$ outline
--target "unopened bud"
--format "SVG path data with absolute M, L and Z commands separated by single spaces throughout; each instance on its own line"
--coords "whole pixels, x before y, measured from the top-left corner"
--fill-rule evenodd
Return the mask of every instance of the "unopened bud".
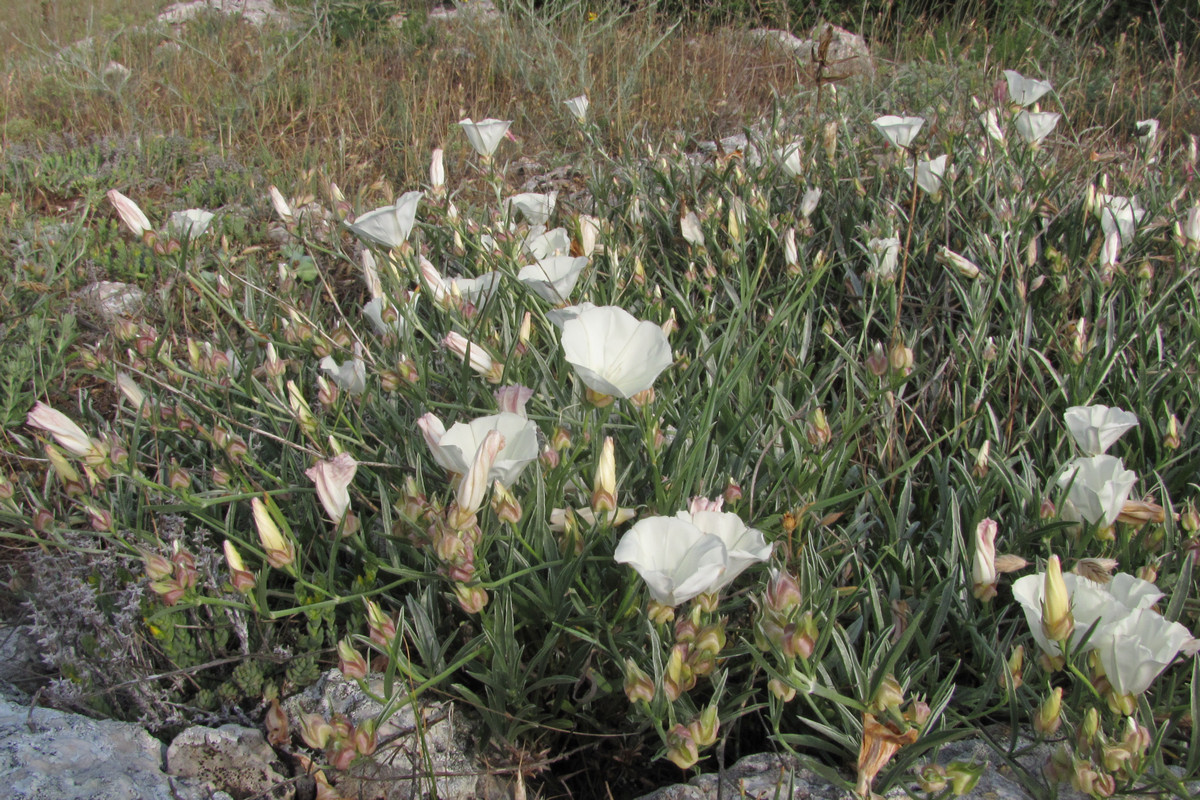
M 972 475 L 977 479 L 983 479 L 988 474 L 989 468 L 990 441 L 986 439 L 979 449 L 976 454 L 972 471 Z
M 689 729 L 678 723 L 667 735 L 667 758 L 681 769 L 689 769 L 696 764 L 699 759 L 698 747 Z
M 869 707 L 872 712 L 884 712 L 890 709 L 898 710 L 904 702 L 904 696 L 902 687 L 894 676 L 890 674 L 884 677 L 871 702 Z
M 908 347 L 901 342 L 897 341 L 893 346 L 888 356 L 888 362 L 893 372 L 906 376 L 912 373 L 914 364 L 914 355 L 912 349 Z
M 693 740 L 698 747 L 707 747 L 715 744 L 720 725 L 717 707 L 714 705 L 710 705 L 700 712 L 699 716 L 689 724 L 688 728 Z
M 354 648 L 352 640 L 345 638 L 338 642 L 337 648 L 339 659 L 339 669 L 345 678 L 352 680 L 367 678 L 368 666 L 364 656 Z
M 491 502 L 491 507 L 499 519 L 514 525 L 520 522 L 522 515 L 522 506 L 510 490 L 498 481 L 494 481 Z
M 808 442 L 814 449 L 821 450 L 827 446 L 832 436 L 832 431 L 828 423 L 823 409 L 817 408 L 811 414 L 806 427 L 806 434 Z
M 630 702 L 635 703 L 642 701 L 649 703 L 653 701 L 655 690 L 654 683 L 650 676 L 641 669 L 632 658 L 625 658 L 625 671 L 624 690 Z
M 1047 736 L 1054 734 L 1060 726 L 1062 721 L 1061 717 L 1063 688 L 1056 686 L 1039 708 L 1033 722 L 1034 728 L 1038 733 Z

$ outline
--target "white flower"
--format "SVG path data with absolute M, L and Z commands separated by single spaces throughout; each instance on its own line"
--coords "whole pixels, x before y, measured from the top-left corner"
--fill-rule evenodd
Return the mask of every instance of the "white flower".
M 515 195 L 505 200 L 506 214 L 510 219 L 514 216 L 514 209 L 520 211 L 531 225 L 538 226 L 544 225 L 552 214 L 556 203 L 557 191 L 547 193 L 538 193 L 528 192 Z
M 424 192 L 414 191 L 403 194 L 394 205 L 379 208 L 358 217 L 354 223 L 346 223 L 348 228 L 362 239 L 389 248 L 397 247 L 406 241 L 414 224 L 418 204 Z
M 588 261 L 586 257 L 555 256 L 524 267 L 518 273 L 517 278 L 539 296 L 551 303 L 565 303 Z
M 785 231 L 784 240 L 784 245 L 785 263 L 789 266 L 793 267 L 798 266 L 798 253 L 795 229 L 790 227 Z
M 585 123 L 590 103 L 588 95 L 581 95 L 569 99 L 564 102 L 572 116 L 580 123 Z
M 659 516 L 642 519 L 623 535 L 614 553 L 614 561 L 631 565 L 647 585 L 653 599 L 660 604 L 674 607 L 703 593 L 715 590 L 726 568 L 728 556 L 726 547 L 718 536 L 706 534 L 690 522 L 676 518 Z
M 698 217 L 694 211 L 689 211 L 686 215 L 682 216 L 680 220 L 681 232 L 685 240 L 690 244 L 697 247 L 704 247 L 704 237 L 700 222 Z
M 1105 235 L 1100 254 L 1100 263 L 1102 268 L 1109 268 L 1114 267 L 1118 262 L 1121 246 L 1121 234 L 1115 230 Z
M 441 147 L 433 149 L 432 154 L 430 168 L 430 187 L 436 193 L 444 190 L 445 184 L 444 151 Z
M 765 561 L 770 558 L 773 546 L 765 542 L 762 532 L 745 524 L 737 514 L 715 510 L 679 511 L 675 516 L 694 525 L 704 533 L 718 537 L 725 546 L 727 553 L 727 563 L 723 574 L 710 591 L 714 591 L 729 584 L 746 569 L 756 563 Z
M 1032 145 L 1038 144 L 1053 131 L 1062 115 L 1052 112 L 1031 112 L 1023 109 L 1015 119 L 1014 123 L 1018 132 L 1025 141 Z
M 330 377 L 339 387 L 352 394 L 361 394 L 366 388 L 366 374 L 365 363 L 362 358 L 355 357 L 340 364 L 331 356 L 326 356 L 319 363 L 320 368 L 331 376 Z
M 486 304 L 492 297 L 499 286 L 501 275 L 497 272 L 487 272 L 475 278 L 453 277 L 448 282 L 448 289 L 451 295 L 456 295 L 475 306 L 480 307 Z
M 1014 103 L 1023 107 L 1030 106 L 1051 90 L 1052 86 L 1049 82 L 1025 77 L 1013 70 L 1005 70 L 1004 74 L 1007 82 L 1009 99 Z
M 999 580 L 999 573 L 995 564 L 995 540 L 998 530 L 998 524 L 993 519 L 984 519 L 978 523 L 975 533 L 975 549 L 973 559 L 973 592 L 975 597 L 985 601 L 995 596 L 995 588 Z
M 1194 250 L 1200 248 L 1200 203 L 1189 209 L 1184 219 L 1178 226 L 1179 237 L 1183 244 L 1187 245 L 1189 249 Z
M 141 237 L 152 231 L 152 227 L 148 219 L 138 205 L 132 200 L 116 190 L 108 190 L 107 197 L 116 209 L 121 220 L 135 236 Z
M 486 485 L 490 486 L 494 480 L 509 488 L 517 479 L 526 466 L 538 457 L 539 451 L 536 425 L 521 415 L 508 412 L 477 418 L 469 423 L 456 423 L 442 434 L 435 445 L 430 444 L 436 460 L 452 472 L 462 475 L 466 473 L 489 431 L 498 431 L 505 440 L 487 476 Z
M 118 372 L 116 376 L 116 383 L 122 394 L 125 398 L 135 410 L 140 410 L 147 399 L 145 394 L 129 374 L 125 372 Z
M 582 382 L 597 393 L 627 398 L 651 387 L 654 381 L 673 361 L 672 351 L 666 335 L 658 325 L 648 321 L 640 321 L 619 307 L 605 306 L 586 310 L 562 326 L 561 341 L 565 358 L 574 368 Z
M 567 322 L 578 317 L 582 312 L 598 307 L 589 301 L 585 301 L 579 304 L 560 308 L 552 310 L 546 312 L 546 316 L 549 321 L 561 330 Z
M 1139 145 L 1148 150 L 1155 144 L 1160 125 L 1159 120 L 1151 118 L 1149 119 L 1137 121 L 1136 126 L 1136 135 Z
M 941 189 L 944 174 L 946 170 L 948 159 L 946 154 L 933 159 L 920 159 L 916 167 L 916 180 L 918 187 L 931 195 L 937 195 Z M 913 167 L 906 166 L 905 171 L 911 177 L 913 173 Z
M 924 122 L 924 118 L 913 116 L 884 115 L 874 120 L 872 124 L 880 134 L 884 136 L 890 144 L 898 148 L 907 148 L 919 132 Z
M 98 453 L 97 447 L 86 433 L 66 415 L 39 401 L 27 414 L 27 425 L 49 432 L 62 447 L 77 456 L 83 457 Z
M 1137 224 L 1146 216 L 1146 211 L 1141 205 L 1138 196 L 1128 197 L 1116 196 L 1100 193 L 1096 194 L 1096 212 L 1099 217 L 1103 232 L 1107 235 L 1119 231 L 1123 246 L 1132 243 Z
M 581 214 L 578 218 L 578 223 L 581 255 L 590 256 L 595 251 L 599 235 L 601 231 L 600 222 L 595 216 Z
M 872 239 L 866 244 L 872 264 L 867 273 L 868 279 L 887 283 L 894 279 L 897 267 L 900 245 L 900 240 L 894 237 Z
M 294 213 L 290 205 L 283 195 L 273 184 L 268 187 L 268 193 L 274 209 L 284 223 L 289 224 L 294 221 Z
M 494 152 L 511 125 L 511 121 L 506 121 L 490 118 L 475 122 L 468 117 L 458 122 L 468 137 L 472 146 L 480 156 L 490 157 Z
M 994 109 L 989 109 L 978 116 L 978 120 L 988 136 L 994 140 L 1001 143 L 1005 140 L 1004 133 L 999 124 L 998 112 Z
M 350 498 L 348 488 L 355 475 L 358 464 L 348 453 L 342 453 L 332 458 L 322 460 L 304 472 L 315 483 L 318 496 L 326 512 L 335 523 L 341 522 L 350 505 Z
M 800 215 L 807 220 L 815 210 L 822 196 L 822 190 L 818 188 L 807 189 L 803 196 L 800 207 Z
M 1192 638 L 1189 629 L 1176 622 L 1170 622 L 1148 607 L 1130 611 L 1127 615 L 1108 626 L 1094 637 L 1093 647 L 1098 653 L 1107 678 L 1116 692 L 1122 695 L 1138 695 L 1145 691 L 1159 674 L 1167 667 L 1186 643 Z
M 406 326 L 405 320 L 390 306 L 386 307 L 393 319 L 389 321 L 384 319 L 385 301 L 383 297 L 377 296 L 363 306 L 363 312 L 379 335 L 383 336 L 393 333 L 398 336 L 403 334 Z M 415 296 L 411 302 L 415 303 L 417 298 Z
M 1112 525 L 1117 518 L 1137 479 L 1136 473 L 1125 469 L 1121 459 L 1106 455 L 1076 458 L 1057 482 L 1060 488 L 1068 488 L 1068 498 L 1076 507 L 1084 519 L 1093 524 Z
M 1087 650 L 1093 649 L 1102 638 L 1108 626 L 1126 617 L 1134 611 L 1151 607 L 1162 595 L 1153 584 L 1124 573 L 1118 573 L 1108 585 L 1097 583 L 1074 573 L 1069 572 L 1062 575 L 1075 624 L 1071 639 L 1071 649 L 1076 650 L 1082 646 Z M 1022 606 L 1030 629 L 1041 650 L 1053 656 L 1062 654 L 1058 644 L 1049 640 L 1042 628 L 1045 572 L 1021 577 L 1012 584 L 1013 596 Z M 1081 644 L 1091 631 L 1086 645 Z
M 189 209 L 173 212 L 170 216 L 167 223 L 167 229 L 170 236 L 180 241 L 197 238 L 205 233 L 214 217 L 213 213 L 200 209 Z
M 804 171 L 802 160 L 803 156 L 803 142 L 799 138 L 788 145 L 777 150 L 775 154 L 777 159 L 788 174 L 794 177 L 800 176 Z
M 515 413 L 522 417 L 527 417 L 525 407 L 528 401 L 534 394 L 534 389 L 521 385 L 505 385 L 494 392 L 498 407 L 501 412 Z
M 1101 404 L 1087 406 L 1073 406 L 1064 411 L 1064 421 L 1071 436 L 1081 451 L 1088 455 L 1101 455 L 1126 432 L 1139 425 L 1137 415 L 1115 407 L 1111 408 Z
M 571 243 L 569 235 L 566 228 L 560 227 L 528 237 L 523 244 L 526 251 L 536 260 L 540 260 L 552 257 L 569 255 Z

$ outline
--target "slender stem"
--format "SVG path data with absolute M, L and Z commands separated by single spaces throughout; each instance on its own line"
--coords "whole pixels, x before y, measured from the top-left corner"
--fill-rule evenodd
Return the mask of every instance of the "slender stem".
M 900 324 L 909 251 L 914 224 L 918 190 L 918 174 L 917 155 L 915 150 L 910 148 L 908 152 L 913 156 L 913 178 L 911 188 L 911 199 L 909 219 L 902 254 L 901 268 L 897 288 L 896 310 L 893 324 L 892 337 L 893 346 L 898 342 Z

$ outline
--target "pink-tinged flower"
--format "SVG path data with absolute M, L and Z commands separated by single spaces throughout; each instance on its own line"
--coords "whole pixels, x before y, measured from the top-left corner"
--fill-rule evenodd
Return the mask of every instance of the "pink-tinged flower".
M 348 228 L 362 239 L 390 249 L 405 243 L 415 222 L 415 216 L 419 202 L 423 196 L 423 192 L 414 191 L 403 194 L 394 205 L 382 207 L 367 213 L 357 218 L 354 223 L 346 223 Z
M 689 502 L 688 513 L 693 515 L 701 511 L 714 512 L 722 512 L 725 498 L 721 497 L 711 500 L 703 496 L 693 496 Z
M 468 423 L 456 423 L 442 434 L 435 445 L 430 445 L 436 461 L 451 472 L 461 475 L 465 474 L 488 433 L 496 431 L 501 434 L 504 445 L 498 454 L 487 476 L 487 486 L 496 479 L 506 486 L 511 486 L 527 466 L 538 457 L 539 449 L 536 424 L 518 414 L 502 412 L 498 414 L 478 418 Z M 436 428 L 430 424 L 430 426 L 436 434 Z
M 490 158 L 509 129 L 511 122 L 492 118 L 483 119 L 477 122 L 468 117 L 458 123 L 464 131 L 477 153 L 485 158 Z
M 996 566 L 995 540 L 998 530 L 998 524 L 993 519 L 984 519 L 977 526 L 975 533 L 975 549 L 973 561 L 973 593 L 975 597 L 986 602 L 995 597 L 999 576 Z
M 358 464 L 353 457 L 345 452 L 331 458 L 320 461 L 304 473 L 315 483 L 318 496 L 326 512 L 334 523 L 341 523 L 350 505 L 350 498 L 348 488 L 355 475 Z
M 477 449 L 472 455 L 471 462 L 457 488 L 456 499 L 460 517 L 472 516 L 482 505 L 486 491 L 493 481 L 489 477 L 494 469 L 500 453 L 506 444 L 504 436 L 496 429 L 490 429 L 484 436 Z
M 497 389 L 494 394 L 497 401 L 499 411 L 511 413 L 526 417 L 525 406 L 534 393 L 533 389 L 520 385 L 509 385 Z
M 100 451 L 97 444 L 75 423 L 64 414 L 39 401 L 35 405 L 27 415 L 27 425 L 49 432 L 61 446 L 76 456 L 84 457 L 97 455 Z
M 725 569 L 720 578 L 709 591 L 716 591 L 733 582 L 741 573 L 754 564 L 770 559 L 773 545 L 766 543 L 762 532 L 746 525 L 736 513 L 713 511 L 679 511 L 675 517 L 695 525 L 702 533 L 719 538 L 725 546 L 727 555 Z
M 623 535 L 614 553 L 614 561 L 631 565 L 643 579 L 654 601 L 662 605 L 673 607 L 716 588 L 727 565 L 728 553 L 721 538 L 703 532 L 690 522 L 677 518 L 660 516 L 642 519 Z
M 489 382 L 498 383 L 502 376 L 504 367 L 502 363 L 496 361 L 479 345 L 472 342 L 462 335 L 456 332 L 450 332 L 443 340 L 442 345 L 469 363 L 470 368 L 486 378 Z
M 600 394 L 628 398 L 651 387 L 657 376 L 673 362 L 670 344 L 660 327 L 649 321 L 640 321 L 621 308 L 606 306 L 586 310 L 564 324 L 561 339 L 565 359 L 573 366 L 580 379 L 587 387 Z
M 205 210 L 199 209 L 189 209 L 173 212 L 168 219 L 167 226 L 168 235 L 179 241 L 195 239 L 206 233 L 215 215 Z
M 108 190 L 107 197 L 115 208 L 121 220 L 135 236 L 141 238 L 154 231 L 147 217 L 135 202 L 116 190 Z

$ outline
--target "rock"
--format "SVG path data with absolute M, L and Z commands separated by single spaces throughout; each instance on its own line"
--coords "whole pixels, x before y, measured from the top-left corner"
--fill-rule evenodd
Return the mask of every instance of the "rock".
M 167 751 L 167 771 L 170 775 L 201 780 L 226 792 L 236 800 L 253 797 L 272 798 L 276 800 L 294 800 L 295 787 L 275 769 L 278 760 L 274 751 L 258 730 L 227 723 L 218 728 L 199 726 L 188 728 L 175 737 Z
M 17 703 L 25 701 L 26 697 L 36 686 L 44 683 L 45 677 L 37 656 L 37 644 L 28 634 L 27 628 L 20 625 L 0 624 L 0 696 L 5 696 Z
M 428 19 L 432 21 L 451 21 L 459 19 L 468 19 L 491 20 L 498 18 L 500 14 L 492 0 L 459 0 L 451 5 L 432 9 L 428 13 Z
M 202 12 L 211 11 L 226 15 L 239 15 L 252 25 L 260 26 L 268 22 L 287 22 L 288 16 L 277 8 L 272 0 L 187 0 L 172 4 L 162 11 L 157 18 L 159 22 L 176 25 L 191 21 Z
M 476 783 L 488 770 L 475 758 L 471 730 L 461 711 L 452 703 L 423 701 L 419 705 L 419 719 L 411 705 L 402 706 L 377 729 L 377 749 L 368 761 L 345 772 L 326 771 L 326 775 L 343 796 L 367 800 L 408 800 L 435 796 L 442 800 L 466 800 L 476 797 Z M 287 699 L 283 704 L 293 730 L 300 730 L 300 714 L 317 714 L 327 719 L 336 714 L 344 715 L 356 726 L 379 715 L 383 707 L 360 690 L 357 684 L 346 679 L 336 670 L 331 670 L 304 692 Z M 383 680 L 377 675 L 370 678 L 370 690 L 379 697 L 383 694 Z
M 844 77 L 859 76 L 874 77 L 875 67 L 873 59 L 863 37 L 833 25 L 817 25 L 806 39 L 801 39 L 784 30 L 761 28 L 752 30 L 749 34 L 758 41 L 770 41 L 785 49 L 792 51 L 809 67 L 815 64 L 814 54 L 819 53 L 821 38 L 827 30 L 831 40 L 824 56 L 827 64 L 827 77 L 840 76 Z
M 144 309 L 145 296 L 141 289 L 133 285 L 119 282 L 101 281 L 90 284 L 79 291 L 78 296 L 88 310 L 107 322 L 111 322 L 126 316 L 138 316 Z
M 99 721 L 55 710 L 17 705 L 0 696 L 0 773 L 4 778 L 5 797 L 21 800 L 217 800 L 223 796 L 209 792 L 196 782 L 163 774 L 163 744 L 137 725 L 112 721 Z
M 721 775 L 703 774 L 692 778 L 688 783 L 665 787 L 642 797 L 638 800 L 716 800 L 727 797 L 745 798 L 749 800 L 853 800 L 853 794 L 832 785 L 829 781 L 803 766 L 793 756 L 765 753 L 748 756 L 740 760 Z

